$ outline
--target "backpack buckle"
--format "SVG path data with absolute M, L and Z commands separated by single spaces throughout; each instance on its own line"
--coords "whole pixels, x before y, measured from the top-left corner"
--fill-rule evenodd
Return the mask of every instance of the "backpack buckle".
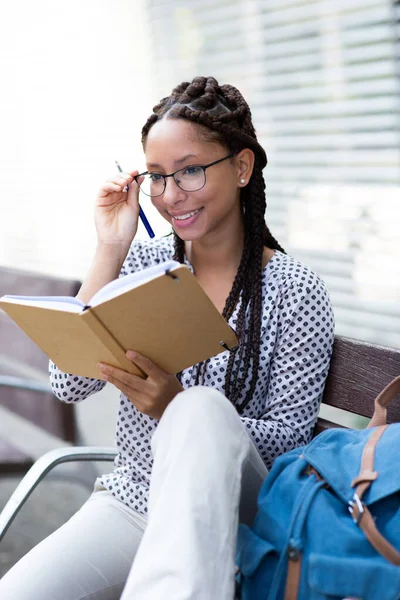
M 353 499 L 349 501 L 348 509 L 350 513 L 354 523 L 358 525 L 361 518 L 364 512 L 364 506 L 362 502 L 357 493 L 354 493 Z M 355 516 L 355 510 L 357 510 L 357 514 Z

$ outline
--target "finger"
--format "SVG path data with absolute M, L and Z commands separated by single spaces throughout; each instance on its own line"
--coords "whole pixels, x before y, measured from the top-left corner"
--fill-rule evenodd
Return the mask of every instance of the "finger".
M 111 376 L 115 380 L 133 389 L 137 386 L 136 380 L 141 381 L 143 380 L 136 375 L 127 372 L 123 370 L 113 366 L 103 363 L 99 363 L 98 367 L 100 372 L 106 380 L 110 380 Z
M 127 181 L 132 180 L 134 176 L 131 173 L 127 172 L 123 172 L 118 175 Z M 137 171 L 134 171 L 134 173 L 137 173 Z
M 132 397 L 134 391 L 130 387 L 119 380 L 115 378 L 111 375 L 107 375 L 107 377 L 106 381 L 107 381 L 116 387 L 121 392 L 127 397 Z
M 121 191 L 122 187 L 124 187 L 120 184 L 116 184 L 111 182 L 107 182 L 102 186 L 101 191 L 109 193 L 112 192 L 116 192 Z
M 128 202 L 132 203 L 132 205 L 136 205 L 137 206 L 139 199 L 139 193 L 140 189 L 137 180 L 133 178 L 126 191 L 128 191 Z
M 118 183 L 122 185 L 126 185 L 126 184 L 131 182 L 133 178 L 128 174 L 122 174 L 116 177 Z
M 113 183 L 118 185 L 120 186 L 119 190 L 125 193 L 129 191 L 129 186 L 131 183 L 133 179 L 129 174 L 127 174 L 121 173 L 123 174 L 116 176 L 114 180 L 113 178 Z
M 131 198 L 137 201 L 139 191 L 135 177 L 139 174 L 139 170 L 134 170 L 130 172 L 123 172 L 119 174 L 119 177 L 123 178 L 123 191 L 128 193 L 131 188 L 132 192 L 128 196 L 128 203 Z
M 126 180 L 121 178 L 121 181 L 107 181 L 102 187 L 99 194 L 100 196 L 104 196 L 110 194 L 108 193 L 120 192 L 124 193 L 128 191 L 128 185 L 130 182 Z
M 139 173 L 140 172 L 136 169 L 129 171 L 125 171 L 124 174 L 128 174 L 129 176 L 133 178 L 137 176 Z
M 125 184 L 130 183 L 134 181 L 136 176 L 139 174 L 139 170 L 134 170 L 130 172 L 126 171 L 119 173 L 116 175 L 110 178 L 109 180 L 114 181 L 118 181 L 119 183 L 121 178 Z
M 118 389 L 140 412 L 144 412 L 146 405 L 146 396 L 124 384 L 118 380 L 110 377 L 108 381 Z
M 134 180 L 137 184 L 139 187 L 144 180 L 145 179 L 144 176 L 138 177 L 137 175 Z
M 136 351 L 128 350 L 126 353 L 127 358 L 140 368 L 147 376 L 152 378 L 161 377 L 167 373 L 161 369 L 153 362 L 148 358 L 142 355 Z
M 109 178 L 106 182 L 107 183 L 105 184 L 110 183 L 121 186 L 126 185 L 126 183 L 132 180 L 132 178 L 128 174 L 125 178 L 122 173 Z

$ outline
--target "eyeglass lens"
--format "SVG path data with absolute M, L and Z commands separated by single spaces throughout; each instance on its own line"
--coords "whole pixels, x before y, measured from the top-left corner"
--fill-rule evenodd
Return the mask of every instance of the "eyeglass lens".
M 205 172 L 202 167 L 194 166 L 189 166 L 176 172 L 174 178 L 177 185 L 184 191 L 196 191 L 205 186 Z M 163 194 L 165 189 L 166 181 L 165 177 L 161 174 L 157 173 L 149 173 L 143 176 L 143 180 L 140 185 L 140 189 L 148 196 L 157 196 Z

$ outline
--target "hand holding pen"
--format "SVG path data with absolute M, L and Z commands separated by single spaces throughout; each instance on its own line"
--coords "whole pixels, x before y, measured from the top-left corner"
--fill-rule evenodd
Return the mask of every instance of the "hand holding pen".
M 125 257 L 136 234 L 140 215 L 139 198 L 139 186 L 135 178 L 139 173 L 136 169 L 128 172 L 115 172 L 102 185 L 96 197 L 94 216 L 98 242 L 101 246 L 105 246 L 111 251 Z
M 147 219 L 143 210 L 139 203 L 139 215 L 146 230 L 150 238 L 154 238 L 156 236 L 155 235 Z M 122 173 L 123 171 L 121 167 L 118 162 L 119 161 L 115 161 L 116 164 L 119 171 L 120 172 Z M 129 186 L 127 184 L 124 191 L 128 191 L 129 190 Z

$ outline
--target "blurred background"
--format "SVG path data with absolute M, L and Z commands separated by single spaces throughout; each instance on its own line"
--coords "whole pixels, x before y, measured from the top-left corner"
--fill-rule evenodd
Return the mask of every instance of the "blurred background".
M 338 333 L 390 345 L 400 344 L 400 246 L 398 230 L 400 215 L 400 3 L 387 0 L 112 0 L 26 1 L 2 4 L 0 23 L 0 65 L 2 88 L 0 159 L 0 264 L 84 278 L 94 252 L 93 200 L 100 183 L 115 171 L 115 158 L 125 169 L 144 166 L 139 132 L 153 105 L 176 84 L 199 74 L 215 76 L 221 82 L 237 85 L 251 106 L 257 131 L 270 159 L 265 172 L 268 202 L 267 220 L 273 232 L 287 251 L 313 266 L 326 279 L 335 307 Z M 158 235 L 165 233 L 165 225 L 144 199 L 149 217 Z
M 139 133 L 154 104 L 180 82 L 201 75 L 213 75 L 222 83 L 237 85 L 250 105 L 260 142 L 265 146 L 269 161 L 265 171 L 268 204 L 267 220 L 272 232 L 289 253 L 315 268 L 327 283 L 335 309 L 338 334 L 400 348 L 400 1 L 380 0 L 71 0 L 67 3 L 47 0 L 21 0 L 0 4 L 0 74 L 2 87 L 0 118 L 0 265 L 77 279 L 85 278 L 97 241 L 92 217 L 95 193 L 105 178 L 114 173 L 116 158 L 125 170 L 144 166 Z M 109 388 L 77 409 L 84 443 L 112 443 L 117 398 L 116 392 Z M 28 545 L 44 534 L 31 529 L 46 505 L 49 496 L 45 490 L 32 510 L 22 516 L 20 532 Z M 158 237 L 169 231 L 147 200 L 141 202 Z M 17 555 L 0 544 L 0 560 L 6 568 Z M 68 488 L 61 494 L 72 513 L 81 496 L 69 503 Z M 5 498 L 14 483 L 0 480 Z M 27 547 L 22 541 L 17 554 Z M 148 236 L 140 228 L 139 238 Z M 9 544 L 19 544 L 15 536 Z

